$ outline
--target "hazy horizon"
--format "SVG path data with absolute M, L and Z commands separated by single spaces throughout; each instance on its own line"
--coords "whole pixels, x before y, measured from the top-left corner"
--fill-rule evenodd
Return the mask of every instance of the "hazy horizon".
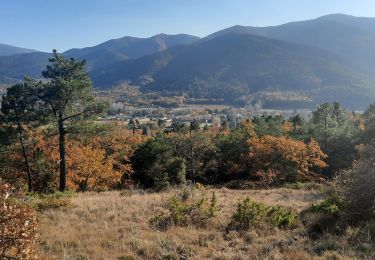
M 62 2 L 48 2 L 41 0 L 30 1 L 23 0 L 5 1 L 0 3 L 0 20 L 1 28 L 0 43 L 15 46 L 49 52 L 54 48 L 62 52 L 72 48 L 79 48 L 93 46 L 108 40 L 129 36 L 145 38 L 161 33 L 172 34 L 178 34 L 183 33 L 203 37 L 216 31 L 236 25 L 253 26 L 269 26 L 282 24 L 295 21 L 307 20 L 330 14 L 340 13 L 350 15 L 364 17 L 375 17 L 375 1 L 362 1 L 360 6 L 352 1 L 346 0 L 342 1 L 336 0 L 328 2 L 323 0 L 315 1 L 305 1 L 289 0 L 281 2 L 273 0 L 249 2 L 245 0 L 229 1 L 225 0 L 197 2 L 199 0 L 187 1 L 178 0 L 173 2 L 162 0 L 150 2 L 143 0 L 129 0 L 123 1 L 115 0 L 107 1 L 97 0 L 76 2 L 69 0 Z M 276 16 L 273 11 L 273 10 L 279 10 Z

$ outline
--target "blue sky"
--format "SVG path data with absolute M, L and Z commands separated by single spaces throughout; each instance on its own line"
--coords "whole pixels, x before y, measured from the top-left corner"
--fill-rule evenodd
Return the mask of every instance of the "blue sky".
M 54 48 L 64 51 L 70 48 L 92 46 L 112 38 L 119 38 L 125 35 L 143 37 L 147 37 L 160 33 L 174 34 L 179 33 L 186 33 L 201 36 L 205 36 L 216 31 L 236 24 L 258 26 L 276 25 L 292 21 L 309 19 L 332 13 L 342 13 L 360 16 L 375 17 L 375 0 L 0 0 L 0 43 L 2 43 L 45 51 L 50 51 Z

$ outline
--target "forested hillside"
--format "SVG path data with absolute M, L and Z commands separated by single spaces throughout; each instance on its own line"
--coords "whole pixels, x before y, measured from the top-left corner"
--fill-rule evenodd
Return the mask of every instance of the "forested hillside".
M 322 102 L 338 101 L 350 109 L 364 109 L 374 97 L 375 77 L 372 73 L 375 67 L 375 33 L 373 28 L 374 18 L 363 18 L 337 14 L 325 16 L 311 20 L 289 23 L 277 26 L 263 27 L 236 26 L 219 31 L 201 39 L 197 37 L 183 34 L 173 35 L 161 34 L 148 38 L 125 37 L 108 41 L 92 47 L 68 50 L 63 54 L 67 57 L 87 60 L 86 67 L 93 79 L 95 88 L 110 88 L 126 82 L 139 86 L 143 93 L 152 91 L 165 95 L 183 95 L 188 97 L 241 106 L 259 99 L 267 106 L 281 108 L 297 106 L 311 108 Z M 24 76 L 41 77 L 40 70 L 48 61 L 49 53 L 35 53 L 0 56 L 0 84 L 10 84 L 22 80 Z
M 165 51 L 138 59 L 113 64 L 105 68 L 90 73 L 96 86 L 110 87 L 123 81 L 128 80 L 143 86 L 145 90 L 184 93 L 194 97 L 203 98 L 220 98 L 229 103 L 244 103 L 252 95 L 265 91 L 276 92 L 291 91 L 300 96 L 308 96 L 309 100 L 300 99 L 312 106 L 324 101 L 339 101 L 347 106 L 354 107 L 369 103 L 374 95 L 374 78 L 358 71 L 343 62 L 336 56 L 320 50 L 262 37 L 251 35 L 228 34 L 209 40 L 200 41 L 194 44 L 175 47 Z M 281 96 L 280 100 L 288 98 Z

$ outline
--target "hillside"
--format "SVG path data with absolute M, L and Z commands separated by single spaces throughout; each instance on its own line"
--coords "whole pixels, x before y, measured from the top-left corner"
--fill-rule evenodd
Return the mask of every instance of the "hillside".
M 179 227 L 174 227 L 166 231 L 158 231 L 150 227 L 149 220 L 160 213 L 167 202 L 177 191 L 170 191 L 158 193 L 150 193 L 139 191 L 126 191 L 122 194 L 118 192 L 92 193 L 81 193 L 71 198 L 71 207 L 48 210 L 42 213 L 41 234 L 41 255 L 55 260 L 64 257 L 70 259 L 218 259 L 262 259 L 266 258 L 289 259 L 310 259 L 317 256 L 314 250 L 314 242 L 308 238 L 307 231 L 301 226 L 293 230 L 258 228 L 247 231 L 242 234 L 235 232 L 225 233 L 225 226 L 230 220 L 230 216 L 235 209 L 237 203 L 247 197 L 266 204 L 291 207 L 299 212 L 305 209 L 313 202 L 318 201 L 319 195 L 316 191 L 293 190 L 288 189 L 249 190 L 208 189 L 204 193 L 208 196 L 215 192 L 220 210 L 219 215 L 209 227 L 199 228 L 193 226 Z M 339 257 L 340 253 L 338 249 L 328 254 Z
M 0 44 L 0 56 L 5 56 L 17 54 L 25 53 L 38 52 L 35 50 L 29 49 L 17 47 L 9 45 L 4 44 Z
M 96 46 L 79 49 L 72 49 L 65 52 L 64 55 L 80 59 L 84 59 L 88 61 L 88 69 L 91 70 L 100 68 L 115 62 L 130 59 L 134 59 L 173 47 L 180 44 L 189 44 L 199 40 L 199 37 L 183 34 L 175 35 L 159 34 L 149 38 L 123 37 L 124 38 L 110 40 Z
M 126 61 L 113 64 L 104 69 L 90 72 L 96 86 L 109 87 L 125 80 L 142 85 L 144 90 L 153 90 L 163 92 L 172 92 L 185 93 L 191 96 L 201 98 L 215 98 L 222 99 L 227 103 L 242 103 L 247 100 L 269 93 L 277 93 L 281 96 L 270 102 L 278 102 L 289 98 L 285 95 L 293 96 L 294 101 L 302 101 L 312 105 L 325 101 L 339 101 L 348 106 L 356 106 L 370 102 L 375 96 L 375 89 L 371 87 L 375 80 L 356 71 L 342 60 L 336 56 L 321 50 L 258 36 L 228 33 L 210 40 L 200 41 L 191 45 L 180 46 L 135 60 Z
M 141 57 L 150 54 L 181 44 L 189 44 L 200 39 L 194 36 L 182 34 L 174 35 L 159 34 L 149 38 L 124 37 L 120 39 L 110 40 L 96 46 L 79 49 L 72 49 L 62 53 L 68 57 L 72 57 L 78 59 L 85 59 L 87 62 L 87 70 L 89 71 L 103 67 L 119 61 Z M 29 53 L 12 55 L 0 57 L 0 84 L 12 84 L 21 80 L 26 76 L 36 77 L 40 78 L 42 69 L 47 65 L 50 54 L 42 52 Z
M 33 52 L 35 53 L 20 54 L 0 57 L 0 83 L 6 84 L 5 83 L 11 84 L 18 81 L 22 80 L 25 76 L 29 76 L 37 78 L 41 78 L 41 72 L 45 67 L 51 54 L 42 52 Z
M 353 63 L 357 66 L 360 66 L 362 70 L 372 73 L 375 68 L 375 18 L 356 17 L 342 14 L 334 14 L 307 21 L 293 22 L 277 26 L 263 27 L 239 26 L 231 27 L 210 35 L 205 39 L 212 39 L 216 37 L 230 33 L 239 34 L 253 34 L 285 41 L 323 49 L 342 57 Z
M 307 21 L 293 22 L 277 26 L 264 27 L 236 26 L 214 33 L 202 39 L 194 36 L 182 34 L 176 35 L 159 34 L 149 38 L 126 37 L 110 40 L 96 46 L 66 51 L 64 56 L 87 60 L 88 70 L 96 88 L 109 88 L 127 80 L 140 87 L 143 92 L 156 91 L 164 95 L 179 95 L 183 94 L 199 99 L 211 99 L 216 102 L 238 105 L 255 102 L 260 99 L 264 105 L 270 107 L 312 107 L 319 103 L 327 101 L 338 101 L 351 108 L 361 109 L 375 99 L 375 28 L 375 18 L 364 18 L 338 14 L 334 14 Z M 47 63 L 50 54 L 37 52 L 7 56 L 0 56 L 0 84 L 12 84 L 23 79 L 25 75 L 39 78 L 41 71 Z

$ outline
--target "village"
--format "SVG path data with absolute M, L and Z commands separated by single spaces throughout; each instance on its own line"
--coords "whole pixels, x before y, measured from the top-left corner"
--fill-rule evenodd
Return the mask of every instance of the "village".
M 151 107 L 140 107 L 126 106 L 119 102 L 115 102 L 110 105 L 108 114 L 98 118 L 100 122 L 104 123 L 115 122 L 126 127 L 134 133 L 141 131 L 146 135 L 150 134 L 152 130 L 164 130 L 164 132 L 170 132 L 187 130 L 192 129 L 196 129 L 205 130 L 211 127 L 222 127 L 227 129 L 234 128 L 246 119 L 252 119 L 256 117 L 273 117 L 280 116 L 286 118 L 292 117 L 298 114 L 307 120 L 311 115 L 311 110 L 305 109 L 295 110 L 284 110 L 262 109 L 260 102 L 256 105 L 237 108 L 229 106 L 201 105 L 179 107 L 175 108 Z

